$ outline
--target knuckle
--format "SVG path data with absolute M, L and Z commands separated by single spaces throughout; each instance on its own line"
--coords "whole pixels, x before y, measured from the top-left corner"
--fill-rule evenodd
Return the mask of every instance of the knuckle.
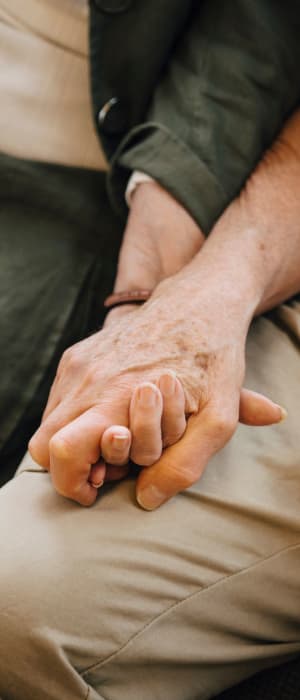
M 173 456 L 169 462 L 168 467 L 168 471 L 171 479 L 176 485 L 177 483 L 179 491 L 187 489 L 197 482 L 202 474 L 202 470 L 197 462 L 193 463 L 189 463 L 185 464 L 184 468 L 178 466 L 177 460 L 176 462 Z
M 183 486 L 184 489 L 188 488 L 198 481 L 200 477 L 201 473 L 199 469 L 198 463 L 185 468 L 181 473 L 182 480 Z
M 195 472 L 195 470 L 190 469 L 188 470 L 182 471 L 178 477 L 178 481 L 180 481 L 180 490 L 185 490 L 189 488 L 195 483 L 197 482 L 199 478 L 199 474 Z
M 64 352 L 60 362 L 59 368 L 60 372 L 65 370 L 72 371 L 76 371 L 81 365 L 81 360 L 78 351 L 75 347 L 71 347 Z
M 81 495 L 79 489 L 71 489 L 67 487 L 61 487 L 56 485 L 55 489 L 59 495 L 70 500 L 74 501 L 84 507 L 90 507 L 94 503 L 95 499 L 93 496 L 85 497 Z
M 177 443 L 181 438 L 184 434 L 185 428 L 172 431 L 168 430 L 164 435 L 164 446 L 170 446 Z
M 33 460 L 38 464 L 46 469 L 50 468 L 49 467 L 49 459 L 46 459 L 46 455 L 44 454 L 45 450 L 42 449 L 40 445 L 40 441 L 37 436 L 33 436 L 28 444 L 28 450 Z
M 220 410 L 215 410 L 212 416 L 212 426 L 214 433 L 216 437 L 225 440 L 230 438 L 234 432 L 236 427 L 236 421 L 234 417 L 228 413 Z
M 52 478 L 54 487 L 58 494 L 66 498 L 70 498 L 76 500 L 78 495 L 78 491 L 73 484 L 71 479 L 66 477 L 62 475 L 59 475 L 59 478 L 55 478 L 52 473 Z
M 199 477 L 198 473 L 197 476 L 189 474 L 183 474 L 181 488 L 181 490 L 185 490 L 189 488 L 195 484 Z
M 59 435 L 54 435 L 50 440 L 49 444 L 49 448 L 51 456 L 55 458 L 61 460 L 68 460 L 74 457 L 74 452 L 73 447 L 69 440 L 65 436 Z

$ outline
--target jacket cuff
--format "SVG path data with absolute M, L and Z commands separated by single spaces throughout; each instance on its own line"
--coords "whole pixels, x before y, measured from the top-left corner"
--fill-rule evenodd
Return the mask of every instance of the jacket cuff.
M 108 175 L 108 191 L 112 206 L 120 214 L 125 217 L 128 212 L 124 197 L 127 182 L 133 170 L 141 170 L 157 181 L 182 204 L 195 220 L 203 233 L 207 235 L 229 202 L 229 198 L 220 183 L 204 161 L 195 155 L 184 142 L 162 124 L 154 122 L 149 122 L 133 128 L 121 143 L 111 162 L 111 169 Z

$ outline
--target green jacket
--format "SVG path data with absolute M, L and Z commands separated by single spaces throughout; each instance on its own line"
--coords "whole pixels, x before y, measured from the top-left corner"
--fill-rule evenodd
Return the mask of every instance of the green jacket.
M 197 221 L 206 234 L 227 205 L 237 194 L 264 151 L 272 142 L 286 117 L 298 105 L 300 94 L 300 5 L 297 0 L 133 0 L 90 0 L 90 32 L 91 78 L 95 123 L 105 151 L 111 163 L 108 179 L 109 194 L 114 207 L 125 217 L 127 212 L 123 192 L 132 169 L 140 169 L 155 178 L 181 202 Z

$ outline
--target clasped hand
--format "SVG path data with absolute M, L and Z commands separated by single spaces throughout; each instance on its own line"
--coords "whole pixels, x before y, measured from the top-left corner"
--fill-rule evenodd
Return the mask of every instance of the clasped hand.
M 237 305 L 232 299 L 232 314 L 225 315 L 213 300 L 209 289 L 192 295 L 178 275 L 158 285 L 157 290 L 144 307 L 79 343 L 65 352 L 60 363 L 41 426 L 30 442 L 30 452 L 35 460 L 50 471 L 54 486 L 59 493 L 86 506 L 93 504 L 97 497 L 99 483 L 106 479 L 121 478 L 126 471 L 129 457 L 142 467 L 137 482 L 137 499 L 145 509 L 154 509 L 180 491 L 189 487 L 199 479 L 210 457 L 228 441 L 234 432 L 239 419 L 250 424 L 278 422 L 282 416 L 280 407 L 265 398 L 241 388 L 244 375 L 244 356 L 246 325 L 238 322 Z

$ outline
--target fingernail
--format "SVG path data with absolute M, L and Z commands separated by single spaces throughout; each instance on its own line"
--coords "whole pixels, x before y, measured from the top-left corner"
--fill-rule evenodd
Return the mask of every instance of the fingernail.
M 154 510 L 164 503 L 167 499 L 166 494 L 162 493 L 155 485 L 150 485 L 145 488 L 140 490 L 137 494 L 137 500 L 140 506 L 144 509 L 150 511 Z
M 140 388 L 138 395 L 138 400 L 141 406 L 146 407 L 151 407 L 155 406 L 157 398 L 157 395 L 155 389 L 149 386 L 145 386 Z
M 123 435 L 119 434 L 121 435 L 114 435 L 112 439 L 112 446 L 117 449 L 123 449 L 126 444 L 129 440 L 129 436 L 127 435 Z
M 104 484 L 104 480 L 102 480 L 99 482 L 91 481 L 90 483 L 93 487 L 98 489 Z
M 281 417 L 279 422 L 281 422 L 285 421 L 288 416 L 288 413 L 286 409 L 279 405 L 278 406 L 279 410 L 280 408 Z
M 173 375 L 169 374 L 165 374 L 160 378 L 159 383 L 159 387 L 166 396 L 171 396 L 174 394 L 176 383 L 176 379 Z

